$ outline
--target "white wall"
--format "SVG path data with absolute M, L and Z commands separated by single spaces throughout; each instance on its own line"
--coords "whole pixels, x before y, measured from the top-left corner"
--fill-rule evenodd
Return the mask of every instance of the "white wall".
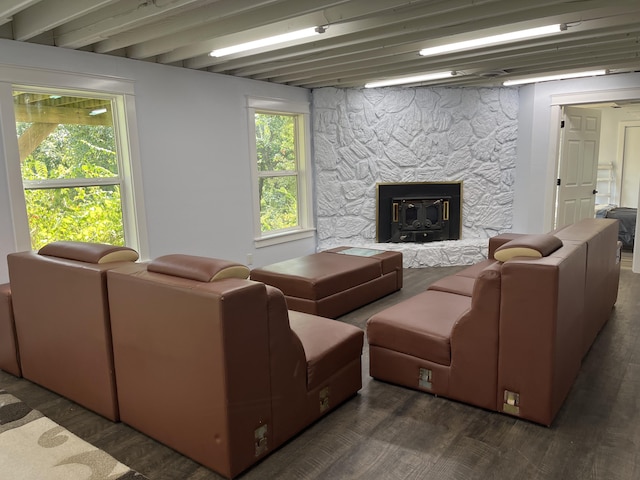
M 315 251 L 315 237 L 282 245 L 255 249 L 253 241 L 252 189 L 251 184 L 246 96 L 272 97 L 301 102 L 310 101 L 309 90 L 108 56 L 0 39 L 0 64 L 120 77 L 134 80 L 144 197 L 146 208 L 150 258 L 169 253 L 184 253 L 218 257 L 245 263 L 247 253 L 252 253 L 255 267 Z M 0 149 L 0 263 L 0 283 L 8 281 L 4 257 L 15 249 L 14 235 L 9 206 L 4 149 Z

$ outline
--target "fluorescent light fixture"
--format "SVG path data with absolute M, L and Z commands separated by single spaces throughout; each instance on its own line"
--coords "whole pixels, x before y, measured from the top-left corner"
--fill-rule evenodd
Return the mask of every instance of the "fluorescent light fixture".
M 431 73 L 421 75 L 402 77 L 379 81 L 372 82 L 365 84 L 365 88 L 374 88 L 397 85 L 423 82 L 447 78 L 454 76 L 456 72 L 450 71 L 445 72 Z
M 508 80 L 502 83 L 505 86 L 511 86 L 524 84 L 566 79 L 586 77 L 592 76 L 607 75 L 607 70 L 595 70 L 593 71 L 589 71 L 552 75 L 548 76 L 534 77 L 520 79 Z
M 92 116 L 93 116 L 105 113 L 107 112 L 107 108 L 98 108 L 100 109 L 95 109 L 90 112 L 89 115 Z
M 327 27 L 318 26 L 295 31 L 258 40 L 219 49 L 213 50 L 209 55 L 213 57 L 220 57 L 268 46 L 309 37 L 325 32 Z
M 485 46 L 500 44 L 522 39 L 546 35 L 560 32 L 567 29 L 565 24 L 555 24 L 546 26 L 528 29 L 490 36 L 438 46 L 423 49 L 418 53 L 423 56 L 429 56 L 464 50 L 468 50 Z

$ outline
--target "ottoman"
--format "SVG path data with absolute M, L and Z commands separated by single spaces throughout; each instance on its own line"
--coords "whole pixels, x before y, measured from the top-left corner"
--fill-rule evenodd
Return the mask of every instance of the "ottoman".
M 278 288 L 284 293 L 289 309 L 330 318 L 335 318 L 402 288 L 402 253 L 389 251 L 349 247 L 344 246 L 313 254 L 284 261 L 252 270 L 250 278 Z

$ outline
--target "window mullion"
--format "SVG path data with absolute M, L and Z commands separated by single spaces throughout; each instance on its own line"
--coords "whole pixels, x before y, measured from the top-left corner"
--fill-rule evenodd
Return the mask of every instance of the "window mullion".
M 23 185 L 25 189 L 33 190 L 40 189 L 70 188 L 77 187 L 105 186 L 114 185 L 120 185 L 122 180 L 118 177 L 110 177 L 106 178 L 85 178 L 63 179 L 31 180 L 23 180 Z
M 293 176 L 297 176 L 299 172 L 295 171 L 261 171 L 257 174 L 261 177 L 276 177 Z

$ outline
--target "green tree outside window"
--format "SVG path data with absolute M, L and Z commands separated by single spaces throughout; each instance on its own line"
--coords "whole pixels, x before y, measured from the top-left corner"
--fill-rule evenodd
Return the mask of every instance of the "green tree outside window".
M 71 97 L 25 92 L 14 92 L 14 102 L 23 181 L 32 248 L 37 249 L 52 241 L 67 240 L 107 243 L 117 245 L 125 245 L 118 158 L 109 101 L 79 97 Z
M 296 116 L 292 115 L 265 113 L 255 113 L 256 146 L 260 203 L 260 222 L 262 231 L 267 232 L 292 228 L 299 225 L 298 204 L 298 157 L 296 142 Z

